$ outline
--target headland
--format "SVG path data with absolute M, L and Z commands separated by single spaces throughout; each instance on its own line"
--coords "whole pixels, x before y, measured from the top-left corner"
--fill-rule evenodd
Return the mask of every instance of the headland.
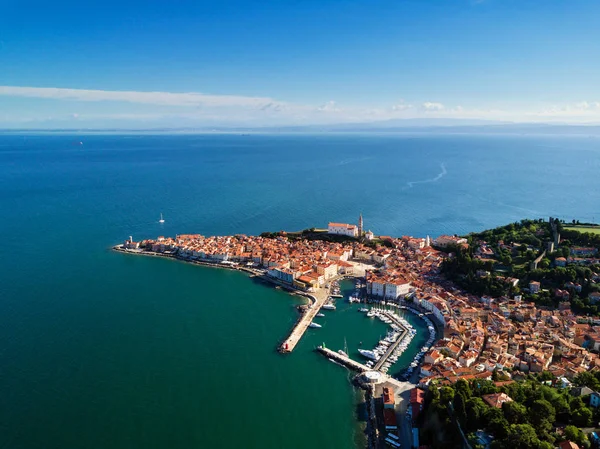
M 330 223 L 327 230 L 308 230 L 297 233 L 278 232 L 254 236 L 239 235 L 210 237 L 190 233 L 135 242 L 132 238 L 113 248 L 121 252 L 173 258 L 197 264 L 243 271 L 309 299 L 291 333 L 277 346 L 281 353 L 291 353 L 308 327 L 320 327 L 315 319 L 323 309 L 334 310 L 337 282 L 343 278 L 354 278 L 357 290 L 349 300 L 367 304 L 361 311 L 390 325 L 390 331 L 374 350 L 360 350 L 367 362 L 353 361 L 344 350 L 334 351 L 322 345 L 317 349 L 330 360 L 357 372 L 355 383 L 365 389 L 368 398 L 370 447 L 420 445 L 419 416 L 424 409 L 424 391 L 442 384 L 452 385 L 458 381 L 490 381 L 499 371 L 510 379 L 515 373 L 548 373 L 567 382 L 582 373 L 599 367 L 597 319 L 574 313 L 569 298 L 589 305 L 600 297 L 597 253 L 596 237 L 579 237 L 555 220 L 528 220 L 499 229 L 466 236 L 444 235 L 433 240 L 428 238 L 377 236 L 363 229 L 361 216 L 358 225 Z M 394 379 L 386 374 L 393 361 L 409 345 L 413 331 L 402 313 L 414 313 L 428 322 L 431 336 L 402 377 Z M 559 300 L 556 308 L 547 303 L 548 289 L 542 289 L 545 283 Z M 563 278 L 547 273 L 570 273 L 568 265 L 574 274 Z M 482 284 L 490 288 L 481 294 L 476 291 Z M 576 268 L 584 265 L 589 271 L 579 273 Z M 584 285 L 579 284 L 579 274 L 586 276 Z M 584 303 L 577 292 L 589 295 Z M 583 241 L 596 246 L 576 246 Z M 560 231 L 571 238 L 561 240 Z M 512 263 L 525 261 L 521 268 Z M 581 305 L 573 301 L 574 309 Z

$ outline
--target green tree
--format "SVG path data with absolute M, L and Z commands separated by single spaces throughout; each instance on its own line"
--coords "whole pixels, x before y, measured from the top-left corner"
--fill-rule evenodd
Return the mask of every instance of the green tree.
M 576 443 L 581 446 L 585 446 L 589 445 L 587 437 L 582 430 L 573 425 L 567 425 L 564 430 L 563 435 L 565 439 Z
M 466 401 L 462 392 L 459 392 L 455 394 L 453 401 L 453 406 L 456 417 L 462 427 L 465 427 L 467 420 L 466 406 L 465 405 Z
M 501 410 L 496 408 L 490 407 L 485 414 L 483 419 L 486 423 L 485 427 L 497 438 L 503 439 L 508 435 L 509 427 L 509 422 L 505 419 Z
M 535 401 L 530 409 L 529 418 L 530 422 L 534 427 L 538 433 L 546 433 L 550 431 L 555 420 L 555 409 L 549 402 L 544 399 L 539 399 Z
M 472 395 L 471 388 L 469 384 L 466 380 L 462 379 L 460 379 L 455 383 L 454 388 L 457 394 L 458 393 L 462 393 L 464 397 L 466 400 L 470 399 Z
M 445 386 L 440 389 L 440 402 L 443 404 L 447 404 L 453 400 L 455 393 L 454 389 L 448 386 Z
M 600 389 L 600 383 L 593 373 L 588 371 L 584 371 L 576 376 L 574 380 L 574 384 L 578 386 L 586 386 L 594 390 Z
M 585 407 L 585 405 L 581 397 L 572 397 L 570 401 L 570 410 L 573 411 L 574 411 L 583 407 Z
M 528 422 L 528 415 L 527 408 L 523 405 L 514 401 L 509 402 L 505 402 L 502 406 L 502 410 L 507 421 L 511 424 L 523 424 Z
M 572 420 L 575 425 L 582 427 L 586 427 L 590 425 L 592 420 L 592 411 L 586 407 L 582 407 L 572 412 Z
M 467 401 L 466 405 L 466 409 L 469 420 L 469 424 L 468 428 L 475 429 L 485 427 L 484 422 L 484 418 L 489 408 L 480 397 L 473 397 Z
M 514 424 L 510 426 L 506 440 L 506 446 L 515 449 L 536 449 L 539 447 L 540 441 L 534 428 L 528 424 Z

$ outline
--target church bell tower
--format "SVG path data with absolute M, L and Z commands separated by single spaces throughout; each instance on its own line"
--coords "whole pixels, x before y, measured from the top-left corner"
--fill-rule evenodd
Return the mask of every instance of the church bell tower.
M 362 212 L 359 216 L 358 225 L 358 234 L 359 238 L 362 237 L 363 233 L 363 221 Z

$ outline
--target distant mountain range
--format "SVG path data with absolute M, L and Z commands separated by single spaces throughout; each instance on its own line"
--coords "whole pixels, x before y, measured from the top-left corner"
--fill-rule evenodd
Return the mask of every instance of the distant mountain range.
M 4 129 L 0 132 L 18 133 L 25 132 L 145 132 L 170 133 L 292 133 L 320 133 L 357 132 L 364 133 L 371 132 L 384 133 L 391 132 L 406 133 L 481 134 L 556 134 L 579 135 L 600 135 L 600 124 L 535 123 L 520 123 L 484 120 L 462 119 L 428 119 L 416 118 L 414 119 L 398 119 L 374 122 L 319 125 L 271 126 L 219 126 L 213 125 L 170 127 L 147 127 L 125 128 L 110 127 L 100 128 L 73 128 L 69 127 L 59 128 Z

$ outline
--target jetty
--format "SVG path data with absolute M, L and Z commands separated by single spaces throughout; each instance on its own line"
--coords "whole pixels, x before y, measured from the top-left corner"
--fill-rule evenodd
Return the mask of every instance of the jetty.
M 286 353 L 292 352 L 295 347 L 323 305 L 327 302 L 329 295 L 329 289 L 320 289 L 315 292 L 306 296 L 313 300 L 313 302 L 298 320 L 287 339 L 283 341 L 279 347 L 279 352 Z
M 385 315 L 394 322 L 394 324 L 403 329 L 399 338 L 395 342 L 390 345 L 385 353 L 376 363 L 373 368 L 375 370 L 379 370 L 396 349 L 406 336 L 408 331 L 396 317 L 395 314 L 386 312 Z
M 344 355 L 329 349 L 323 346 L 318 346 L 317 350 L 329 358 L 337 362 L 354 371 L 358 371 L 359 373 L 372 370 L 367 366 L 355 361 Z

